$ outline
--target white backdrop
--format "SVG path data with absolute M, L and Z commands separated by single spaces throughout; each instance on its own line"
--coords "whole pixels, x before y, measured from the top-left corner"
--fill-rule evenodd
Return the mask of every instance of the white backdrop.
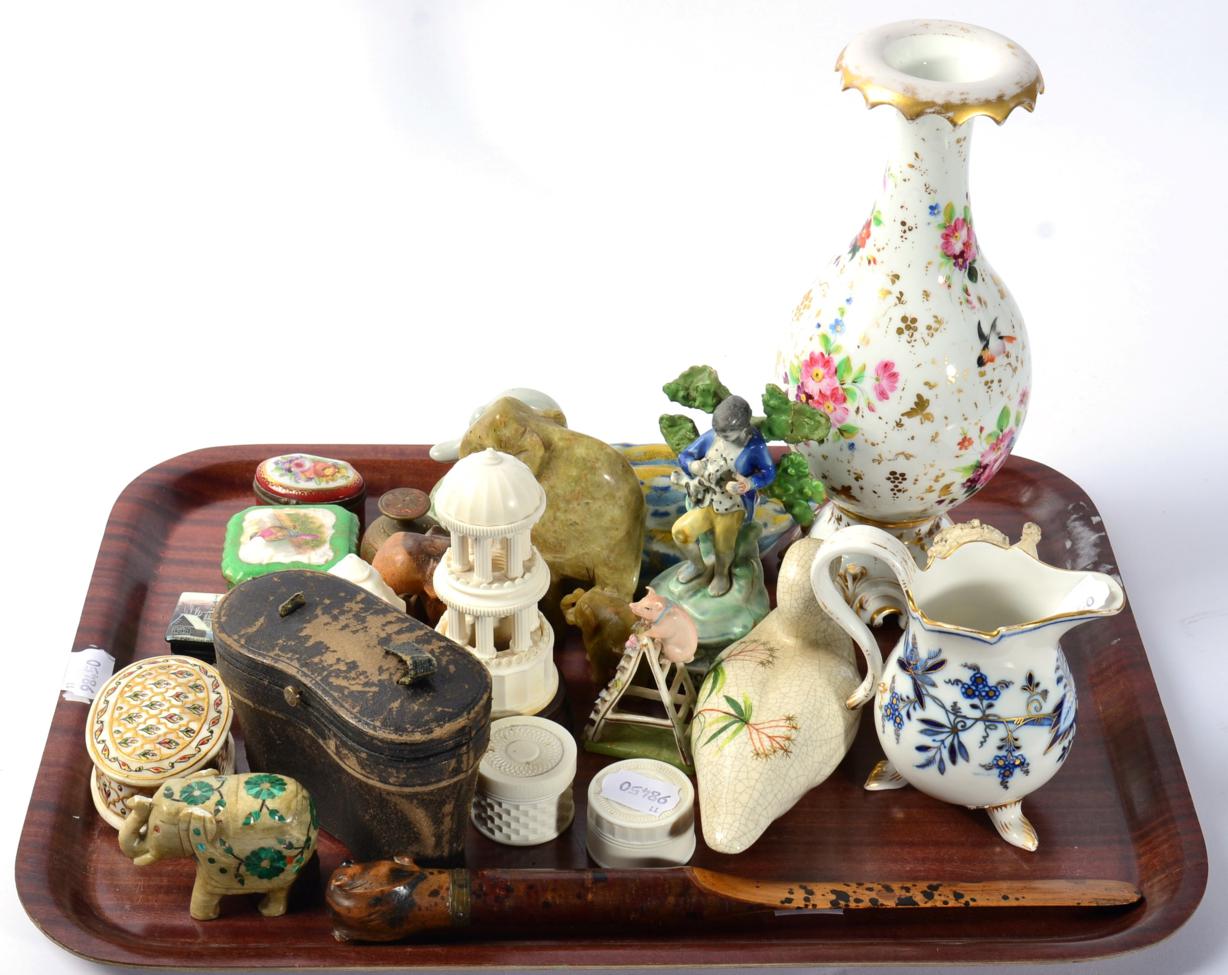
M 978 237 L 1027 317 L 1035 355 L 1032 406 L 1016 451 L 1057 468 L 1085 487 L 1105 518 L 1206 833 L 1213 873 L 1202 908 L 1163 946 L 1094 966 L 1111 973 L 1228 971 L 1223 683 L 1214 670 L 1228 613 L 1221 497 L 1225 481 L 1223 256 L 1225 241 L 1222 42 L 1228 18 L 1216 4 L 982 3 L 729 2 L 73 3 L 0 3 L 0 319 L 5 333 L 0 397 L 8 446 L 1 644 L 9 669 L 0 859 L 11 865 L 61 675 L 111 502 L 146 467 L 195 447 L 245 442 L 427 443 L 456 433 L 472 406 L 505 385 L 541 386 L 562 401 L 573 427 L 614 441 L 653 438 L 662 380 L 693 361 L 710 360 L 732 387 L 754 389 L 772 376 L 773 349 L 811 275 L 859 228 L 882 174 L 889 108 L 866 112 L 858 93 L 841 93 L 831 63 L 852 33 L 877 23 L 927 14 L 982 23 L 1018 40 L 1041 64 L 1048 88 L 1034 116 L 1018 111 L 1002 128 L 978 121 L 972 177 Z M 0 940 L 17 971 L 95 971 L 51 944 L 28 923 L 10 883 L 0 888 Z

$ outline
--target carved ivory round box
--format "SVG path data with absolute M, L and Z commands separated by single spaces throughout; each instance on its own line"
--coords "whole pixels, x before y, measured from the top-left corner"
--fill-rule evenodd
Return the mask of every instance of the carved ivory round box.
M 535 845 L 553 840 L 569 827 L 574 817 L 573 782 L 576 770 L 577 747 L 569 732 L 554 721 L 534 716 L 511 716 L 492 722 L 489 748 L 480 762 L 477 789 L 472 808 L 472 822 L 483 835 L 502 844 L 517 846 Z
M 587 812 L 587 849 L 592 859 L 602 867 L 621 869 L 678 866 L 689 861 L 695 850 L 694 817 L 694 789 L 688 777 L 674 766 L 650 758 L 634 758 L 614 763 L 596 774 L 589 784 Z

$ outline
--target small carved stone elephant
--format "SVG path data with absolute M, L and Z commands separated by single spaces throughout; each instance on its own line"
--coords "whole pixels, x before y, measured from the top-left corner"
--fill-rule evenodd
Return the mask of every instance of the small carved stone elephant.
M 315 852 L 318 832 L 316 809 L 309 793 L 294 779 L 267 773 L 220 775 L 208 770 L 186 777 L 167 780 L 153 798 L 135 797 L 118 835 L 120 848 L 140 867 L 159 860 L 191 856 L 198 862 L 189 913 L 198 921 L 217 918 L 222 895 L 264 892 L 259 909 L 264 916 L 281 916 L 286 910 L 290 887 Z

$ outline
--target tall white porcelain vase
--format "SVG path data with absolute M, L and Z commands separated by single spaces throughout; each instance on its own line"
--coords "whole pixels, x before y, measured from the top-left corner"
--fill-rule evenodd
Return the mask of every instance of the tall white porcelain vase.
M 950 521 L 945 514 L 984 486 L 1004 464 L 1026 415 L 1030 382 L 1029 347 L 1022 316 L 1006 285 L 987 260 L 971 207 L 968 179 L 972 119 L 981 114 L 1001 123 L 1017 105 L 1031 110 L 1044 82 L 1029 54 L 1000 34 L 963 24 L 934 20 L 894 23 L 856 36 L 836 62 L 845 88 L 860 89 L 868 105 L 893 105 L 895 133 L 879 196 L 849 244 L 799 298 L 787 339 L 778 353 L 777 372 L 793 397 L 828 413 L 833 423 L 828 439 L 800 446 L 830 497 L 811 534 L 823 539 L 849 524 L 867 524 L 887 529 L 922 559 L 928 539 Z M 869 621 L 903 608 L 898 586 L 884 565 L 845 566 L 840 579 L 850 603 Z

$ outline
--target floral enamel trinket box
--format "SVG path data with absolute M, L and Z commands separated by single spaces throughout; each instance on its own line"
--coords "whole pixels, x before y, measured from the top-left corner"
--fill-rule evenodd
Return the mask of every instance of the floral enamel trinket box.
M 253 481 L 253 491 L 263 503 L 273 505 L 334 504 L 344 508 L 361 519 L 366 495 L 366 485 L 363 477 L 349 462 L 303 453 L 289 453 L 268 458 L 258 466 Z
M 359 526 L 356 516 L 336 505 L 296 506 L 260 505 L 247 508 L 235 514 L 228 522 L 223 550 L 222 571 L 227 583 L 232 587 L 252 578 L 285 569 L 315 569 L 326 571 L 357 550 Z

